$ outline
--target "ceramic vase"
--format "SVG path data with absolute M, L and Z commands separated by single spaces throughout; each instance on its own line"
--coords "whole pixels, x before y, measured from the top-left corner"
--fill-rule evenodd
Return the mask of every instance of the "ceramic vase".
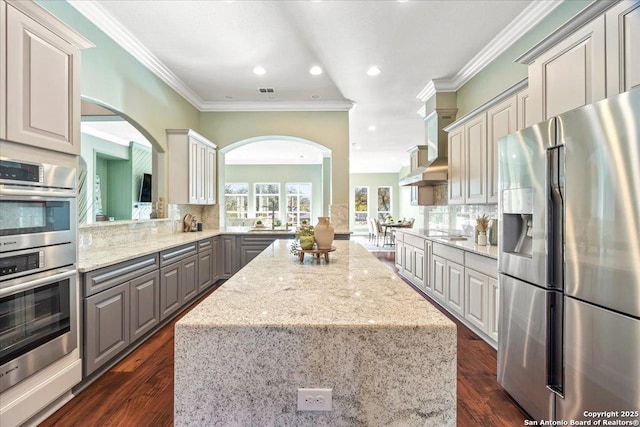
M 299 239 L 299 241 L 301 249 L 306 250 L 312 249 L 314 244 L 315 239 L 313 235 L 301 235 Z
M 316 244 L 318 249 L 330 249 L 335 235 L 335 231 L 333 225 L 329 221 L 329 217 L 318 217 L 318 222 L 314 229 L 314 235 Z
M 477 244 L 481 246 L 487 245 L 487 237 L 486 232 L 479 232 L 478 235 L 478 239 Z

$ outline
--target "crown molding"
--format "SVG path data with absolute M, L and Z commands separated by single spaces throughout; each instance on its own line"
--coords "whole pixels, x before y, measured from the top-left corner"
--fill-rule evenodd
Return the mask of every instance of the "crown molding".
M 99 4 L 99 2 L 94 0 L 67 0 L 69 4 L 95 25 L 102 31 L 158 77 L 199 110 L 204 101 L 195 93 L 179 78 L 169 69 L 147 48 L 132 34 Z
M 14 0 L 6 0 L 8 5 L 13 7 L 27 15 L 32 19 L 47 27 L 53 27 L 58 28 L 58 31 L 62 32 L 66 41 L 81 49 L 85 49 L 95 47 L 91 42 L 71 28 L 68 24 L 64 22 L 49 12 L 42 6 L 34 2 L 30 2 Z M 3 22 L 3 26 L 7 23 Z
M 567 21 L 560 27 L 547 37 L 538 43 L 519 57 L 515 59 L 515 62 L 528 65 L 534 62 L 537 57 L 584 25 L 590 22 L 616 4 L 618 0 L 608 1 L 596 1 L 590 4 Z
M 238 111 L 350 111 L 356 104 L 352 101 L 346 100 L 344 101 L 274 101 L 252 102 L 206 102 L 202 103 L 200 110 L 204 112 L 221 112 L 225 111 L 229 112 Z
M 508 25 L 495 37 L 454 76 L 450 78 L 438 79 L 432 79 L 416 97 L 425 103 L 437 91 L 443 91 L 447 92 L 456 91 L 519 39 L 562 3 L 557 0 L 549 1 L 534 1 L 526 8 Z
M 417 109 L 417 114 L 421 116 L 424 120 L 426 117 L 426 105 L 422 105 L 422 106 L 418 111 Z

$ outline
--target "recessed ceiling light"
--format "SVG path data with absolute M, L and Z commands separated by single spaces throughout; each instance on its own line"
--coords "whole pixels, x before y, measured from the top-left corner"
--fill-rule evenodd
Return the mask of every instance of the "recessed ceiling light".
M 369 132 L 370 131 L 374 131 L 376 130 L 376 126 L 372 125 L 368 127 Z
M 227 95 L 223 97 L 227 100 L 232 100 L 236 99 L 232 96 Z
M 318 75 L 322 74 L 323 71 L 321 67 L 319 66 L 314 66 L 310 68 L 309 72 L 313 75 Z
M 380 68 L 376 66 L 372 66 L 367 70 L 367 74 L 370 76 L 376 76 L 380 74 L 381 73 L 381 69 Z
M 312 95 L 311 98 L 314 99 L 320 99 L 320 95 Z
M 253 73 L 257 75 L 262 75 L 266 74 L 266 70 L 262 67 L 260 66 L 258 66 L 253 69 Z

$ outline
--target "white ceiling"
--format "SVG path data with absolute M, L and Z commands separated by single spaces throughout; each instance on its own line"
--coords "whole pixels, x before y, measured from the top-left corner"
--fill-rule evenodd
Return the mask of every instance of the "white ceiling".
M 407 148 L 424 142 L 424 122 L 416 112 L 425 105 L 417 96 L 433 79 L 451 79 L 453 83 L 471 62 L 484 49 L 502 30 L 501 51 L 516 39 L 513 34 L 522 34 L 524 25 L 509 25 L 527 8 L 518 23 L 537 6 L 528 0 L 387 1 L 383 0 L 285 1 L 177 1 L 125 0 L 77 1 L 69 0 L 71 4 L 137 56 L 199 109 L 207 111 L 238 110 L 350 110 L 350 172 L 395 172 L 408 163 Z M 378 76 L 370 77 L 365 73 L 372 64 L 383 70 Z M 320 65 L 325 72 L 317 77 L 308 71 L 312 65 Z M 252 73 L 255 66 L 265 67 L 266 74 L 259 76 Z M 275 94 L 260 94 L 259 87 L 275 88 Z M 529 18 L 527 25 L 538 22 Z
M 230 151 L 225 154 L 225 165 L 244 165 L 267 164 L 275 165 L 282 164 L 322 164 L 324 155 L 323 151 L 313 146 L 299 142 L 286 140 L 262 140 L 241 146 Z
M 81 132 L 90 135 L 115 143 L 120 145 L 129 146 L 131 141 L 136 142 L 144 146 L 152 147 L 152 145 L 139 131 L 128 122 L 124 120 L 100 120 L 102 119 L 93 120 L 90 118 L 83 118 L 81 125 Z

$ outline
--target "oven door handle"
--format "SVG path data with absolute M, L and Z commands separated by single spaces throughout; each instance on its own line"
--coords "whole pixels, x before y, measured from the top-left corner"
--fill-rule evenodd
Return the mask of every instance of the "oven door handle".
M 28 187 L 16 185 L 2 184 L 0 187 L 0 192 L 4 196 L 37 196 L 51 198 L 51 197 L 68 198 L 75 198 L 76 194 L 75 191 L 66 189 L 52 189 L 48 190 L 44 189 L 34 189 L 34 187 Z
M 65 271 L 55 274 L 19 284 L 12 286 L 4 288 L 0 286 L 0 297 L 9 296 L 19 292 L 35 288 L 46 284 L 51 283 L 71 277 L 75 276 L 77 272 L 75 269 Z

